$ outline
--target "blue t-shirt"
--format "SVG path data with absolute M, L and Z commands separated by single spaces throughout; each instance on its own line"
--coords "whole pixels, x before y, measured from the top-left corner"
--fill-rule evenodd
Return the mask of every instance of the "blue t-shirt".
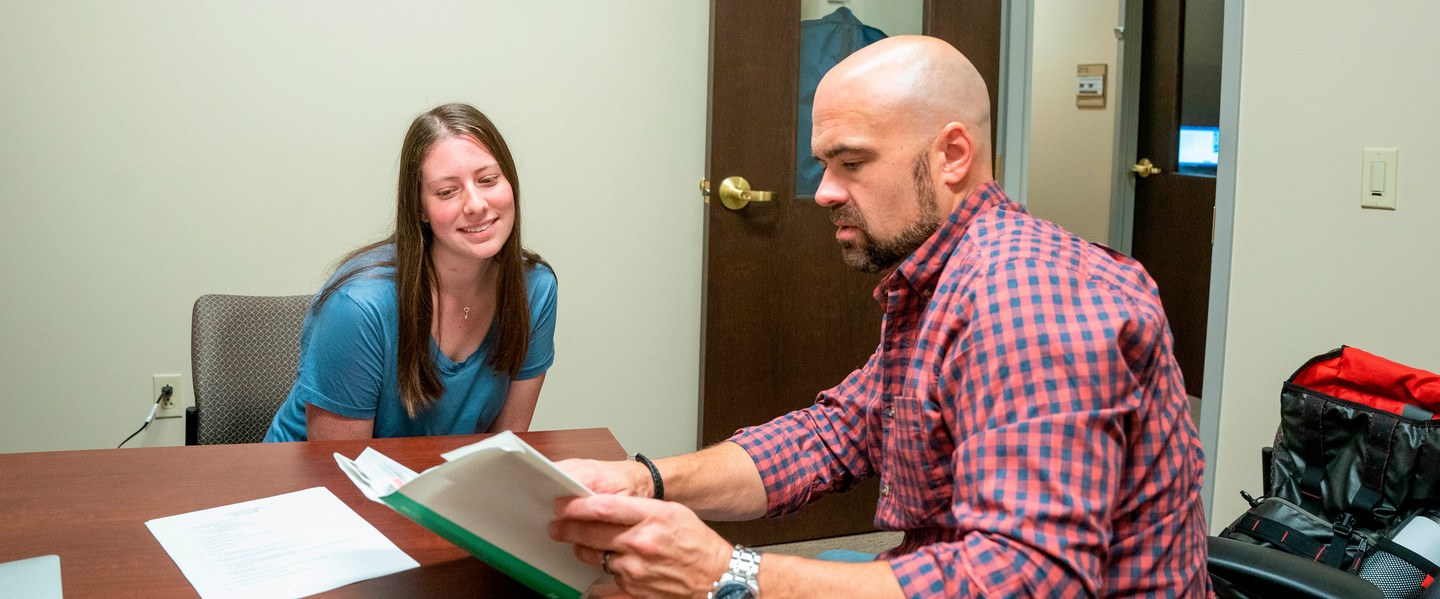
M 393 267 L 377 267 L 352 277 L 317 308 L 313 306 L 303 322 L 298 377 L 286 401 L 277 412 L 264 441 L 306 441 L 306 404 L 311 404 L 341 416 L 374 420 L 373 436 L 378 438 L 483 433 L 501 410 L 507 398 L 511 377 L 496 371 L 487 363 L 497 332 L 494 323 L 477 350 L 460 364 L 449 359 L 431 339 L 431 353 L 444 393 L 433 405 L 414 418 L 408 417 L 400 401 L 397 379 L 398 309 Z M 557 295 L 555 274 L 541 264 L 526 272 L 532 331 L 528 354 L 515 380 L 531 379 L 544 373 L 553 363 L 553 339 Z M 393 259 L 394 246 L 382 246 L 343 265 L 331 279 L 366 265 Z

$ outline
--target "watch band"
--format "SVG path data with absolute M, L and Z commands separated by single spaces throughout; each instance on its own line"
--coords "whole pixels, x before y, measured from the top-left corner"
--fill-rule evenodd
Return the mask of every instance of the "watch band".
M 707 599 L 713 599 L 730 596 L 727 587 L 742 586 L 748 599 L 759 599 L 758 582 L 758 574 L 761 557 L 760 553 L 740 545 L 735 545 L 728 566 L 728 570 L 712 586 L 711 592 L 707 595 Z

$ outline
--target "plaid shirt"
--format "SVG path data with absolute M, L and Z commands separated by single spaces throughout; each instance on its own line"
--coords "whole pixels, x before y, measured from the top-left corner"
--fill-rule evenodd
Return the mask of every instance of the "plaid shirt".
M 882 488 L 874 524 L 880 529 L 906 531 L 903 544 L 883 555 L 909 597 L 1203 597 L 1212 594 L 1206 572 L 1207 544 L 1200 496 L 1203 457 L 1155 285 L 1137 262 L 1033 217 L 990 182 L 969 198 L 930 239 L 881 282 L 874 295 L 885 310 L 881 344 L 866 364 L 833 389 L 820 393 L 816 404 L 731 437 L 754 458 L 768 493 L 768 516 L 789 513 L 827 493 L 846 490 L 862 477 L 879 476 Z

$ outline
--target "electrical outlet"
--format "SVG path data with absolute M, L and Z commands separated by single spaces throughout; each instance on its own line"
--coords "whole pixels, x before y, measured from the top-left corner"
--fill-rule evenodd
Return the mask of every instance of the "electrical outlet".
M 172 392 L 170 397 L 160 402 L 159 406 L 156 412 L 156 418 L 179 417 L 184 416 L 184 407 L 179 400 L 180 394 L 179 386 L 182 376 L 178 374 L 157 374 L 152 376 L 152 394 L 149 401 L 153 402 L 162 392 L 162 388 L 167 385 L 171 386 Z

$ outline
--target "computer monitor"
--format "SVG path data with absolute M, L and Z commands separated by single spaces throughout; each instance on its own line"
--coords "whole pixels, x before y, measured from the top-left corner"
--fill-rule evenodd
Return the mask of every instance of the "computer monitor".
M 1182 126 L 1180 130 L 1178 162 L 1181 166 L 1208 167 L 1218 166 L 1219 154 L 1219 127 L 1212 127 Z

